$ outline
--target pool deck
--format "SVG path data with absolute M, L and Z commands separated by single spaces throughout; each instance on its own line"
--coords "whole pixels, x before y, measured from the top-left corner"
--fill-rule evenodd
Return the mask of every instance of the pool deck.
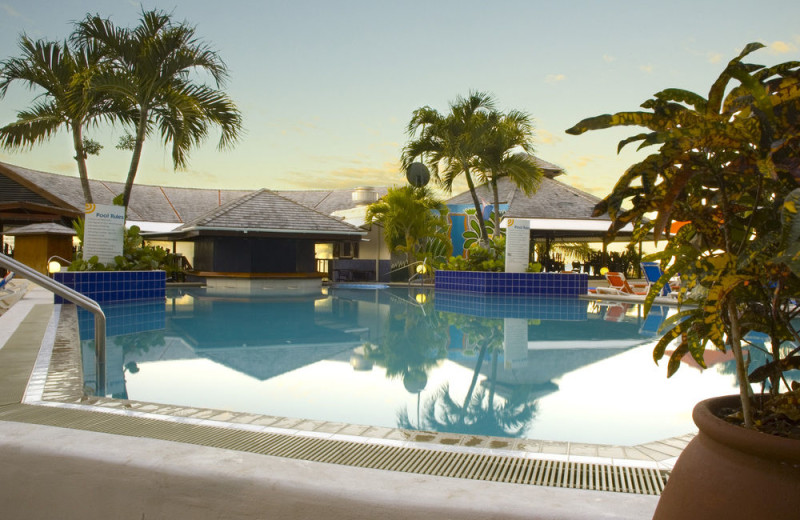
M 450 476 L 412 467 L 421 456 L 444 466 L 449 458 L 513 461 L 516 465 L 553 464 L 560 470 L 570 464 L 668 471 L 693 434 L 632 447 L 474 437 L 313 421 L 84 396 L 74 344 L 69 313 L 52 304 L 52 294 L 32 284 L 23 297 L 0 316 L 0 493 L 4 514 L 11 518 L 162 518 L 177 519 L 290 517 L 295 518 L 453 518 L 650 519 L 659 496 L 634 492 L 625 493 L 494 481 L 500 477 Z M 389 452 L 394 459 L 410 458 L 401 469 L 387 470 L 388 464 L 366 464 L 370 451 L 380 455 Z M 339 459 L 345 451 L 354 453 L 358 461 Z

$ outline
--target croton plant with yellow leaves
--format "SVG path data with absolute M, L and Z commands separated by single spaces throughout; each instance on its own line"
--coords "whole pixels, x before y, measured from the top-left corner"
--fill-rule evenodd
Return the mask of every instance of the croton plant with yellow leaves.
M 738 416 L 744 426 L 800 439 L 800 384 L 792 379 L 800 365 L 800 145 L 800 62 L 793 61 L 767 66 L 743 62 L 748 55 L 765 46 L 752 42 L 730 61 L 705 96 L 681 89 L 665 89 L 640 105 L 646 110 L 603 115 L 583 120 L 566 132 L 577 135 L 586 131 L 621 126 L 638 126 L 647 129 L 620 142 L 618 150 L 632 143 L 657 150 L 624 172 L 611 192 L 595 207 L 595 215 L 608 213 L 612 219 L 609 236 L 628 224 L 634 225 L 633 243 L 649 237 L 667 242 L 665 248 L 648 259 L 660 261 L 665 273 L 653 286 L 645 302 L 645 313 L 665 284 L 673 277 L 680 276 L 679 310 L 662 325 L 662 336 L 653 350 L 656 363 L 664 356 L 668 345 L 676 345 L 666 367 L 669 376 L 679 369 L 681 357 L 690 354 L 702 367 L 705 349 L 731 350 L 735 356 L 742 408 Z M 756 367 L 751 354 L 758 348 L 766 350 L 766 361 Z M 686 222 L 674 235 L 669 233 L 672 222 Z M 757 345 L 749 340 L 754 334 L 768 339 Z

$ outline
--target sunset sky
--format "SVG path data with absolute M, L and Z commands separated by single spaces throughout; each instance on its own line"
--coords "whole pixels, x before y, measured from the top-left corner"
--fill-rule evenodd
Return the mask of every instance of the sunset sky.
M 618 140 L 641 131 L 635 127 L 570 136 L 564 130 L 586 117 L 636 108 L 653 94 L 671 86 L 705 94 L 725 65 L 749 42 L 758 41 L 768 45 L 747 60 L 767 65 L 800 58 L 800 1 L 766 0 L 761 2 L 692 0 L 688 1 L 469 1 L 210 1 L 132 2 L 121 0 L 0 0 L 0 61 L 16 55 L 19 34 L 61 41 L 72 31 L 72 22 L 92 12 L 112 19 L 117 25 L 134 26 L 142 8 L 161 8 L 197 27 L 197 34 L 219 52 L 231 71 L 226 89 L 244 115 L 245 135 L 233 150 L 219 152 L 214 138 L 193 152 L 187 171 L 173 171 L 168 150 L 154 137 L 146 143 L 137 182 L 143 184 L 229 188 L 306 189 L 396 185 L 404 182 L 398 159 L 407 137 L 404 131 L 414 109 L 427 105 L 444 112 L 455 97 L 476 89 L 493 94 L 502 110 L 516 109 L 528 112 L 536 123 L 535 154 L 566 169 L 565 183 L 603 196 L 622 172 L 645 155 L 632 149 L 615 154 Z M 38 170 L 77 175 L 69 135 L 64 131 L 48 143 L 23 152 L 0 151 L 0 161 Z M 100 156 L 89 159 L 90 178 L 123 181 L 131 155 L 114 147 L 124 129 L 100 127 L 88 134 L 105 146 Z M 36 94 L 17 85 L 0 103 L 0 126 L 12 122 L 17 111 L 28 106 Z

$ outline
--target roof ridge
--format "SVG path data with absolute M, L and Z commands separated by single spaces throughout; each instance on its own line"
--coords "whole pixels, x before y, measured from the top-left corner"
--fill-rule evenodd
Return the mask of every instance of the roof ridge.
M 203 221 L 207 221 L 227 213 L 231 209 L 239 206 L 255 197 L 257 195 L 266 190 L 264 187 L 262 189 L 251 192 L 227 202 L 213 209 L 190 222 L 186 223 L 187 226 L 201 224 Z
M 548 179 L 555 182 L 557 182 L 563 186 L 569 191 L 574 194 L 588 200 L 592 200 L 596 202 L 599 202 L 603 199 L 590 193 L 580 190 L 553 178 Z
M 261 191 L 270 191 L 274 195 L 286 200 L 291 203 L 302 207 L 308 210 L 318 214 L 322 216 L 348 225 L 356 229 L 360 229 L 356 226 L 353 226 L 342 219 L 337 218 L 306 205 L 294 200 L 279 193 L 271 190 L 262 189 Z

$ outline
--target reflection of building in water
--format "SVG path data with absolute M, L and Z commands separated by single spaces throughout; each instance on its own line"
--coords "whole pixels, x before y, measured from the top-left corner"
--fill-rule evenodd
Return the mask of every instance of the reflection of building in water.
M 319 295 L 311 296 L 268 298 L 211 298 L 174 294 L 165 301 L 104 306 L 108 320 L 106 393 L 126 399 L 125 372 L 136 371 L 139 364 L 154 361 L 205 358 L 260 380 L 265 380 L 323 360 L 334 359 L 348 363 L 353 349 L 371 340 L 388 313 L 388 305 L 377 305 L 373 302 Z M 84 370 L 87 381 L 94 381 L 94 366 L 93 341 L 83 341 Z M 87 313 L 86 317 L 81 316 L 81 338 L 92 337 L 92 316 Z
M 512 310 L 512 317 L 504 317 L 503 298 L 482 296 L 487 306 L 482 310 L 470 305 L 467 313 L 451 313 L 460 326 L 458 330 L 451 330 L 449 359 L 473 370 L 478 370 L 487 380 L 485 384 L 497 385 L 496 391 L 505 398 L 516 388 L 527 387 L 533 396 L 547 395 L 557 389 L 555 381 L 565 374 L 615 355 L 621 352 L 653 340 L 640 331 L 641 323 L 637 320 L 610 322 L 587 312 L 588 301 L 576 299 L 562 300 L 545 299 L 519 298 L 528 302 Z M 450 309 L 461 295 L 449 295 L 445 303 Z M 521 314 L 521 309 L 527 309 L 527 314 Z M 484 347 L 488 347 L 485 352 L 480 351 Z

